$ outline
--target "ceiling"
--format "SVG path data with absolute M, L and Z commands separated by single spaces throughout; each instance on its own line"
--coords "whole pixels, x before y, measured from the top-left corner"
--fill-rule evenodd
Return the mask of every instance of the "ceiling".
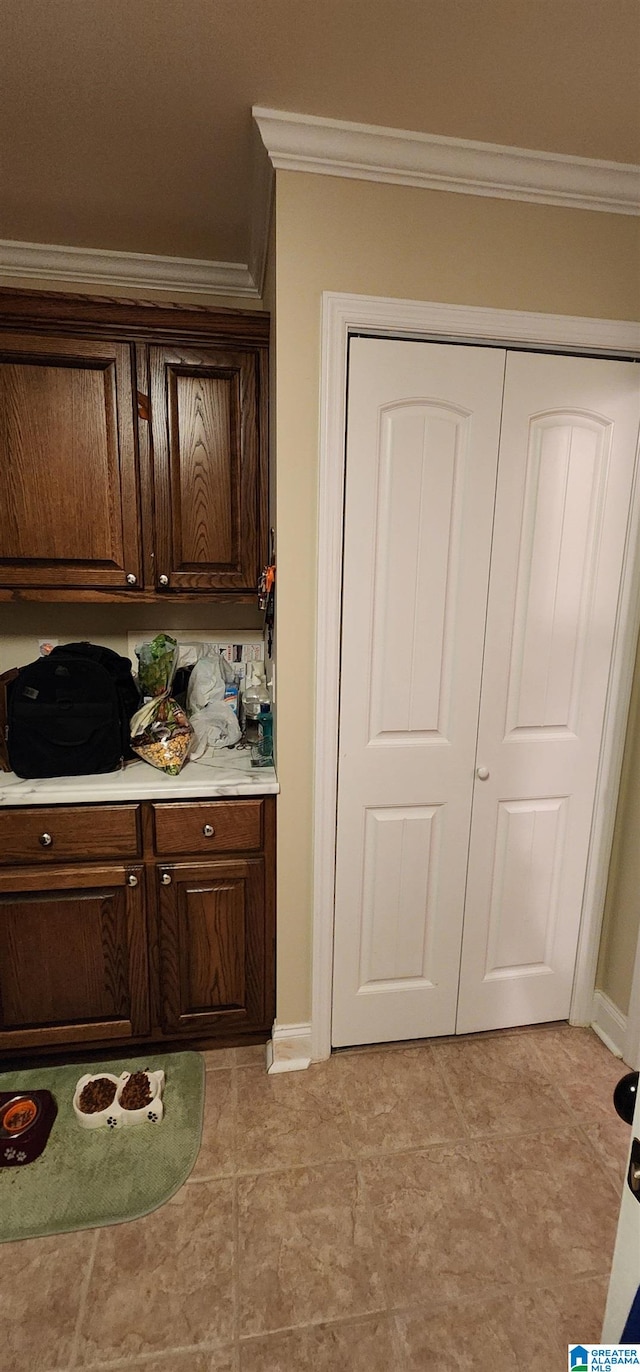
M 623 162 L 640 162 L 640 4 L 633 0 L 55 0 L 0 0 L 0 81 L 3 95 L 0 134 L 0 238 L 246 263 L 249 252 L 251 105 Z

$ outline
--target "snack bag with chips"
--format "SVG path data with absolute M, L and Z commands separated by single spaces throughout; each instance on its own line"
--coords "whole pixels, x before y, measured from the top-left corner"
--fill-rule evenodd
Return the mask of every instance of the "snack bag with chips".
M 193 730 L 182 707 L 170 695 L 167 689 L 164 693 L 148 701 L 131 719 L 131 747 L 143 760 L 173 776 L 178 775 L 187 759 L 193 735 Z

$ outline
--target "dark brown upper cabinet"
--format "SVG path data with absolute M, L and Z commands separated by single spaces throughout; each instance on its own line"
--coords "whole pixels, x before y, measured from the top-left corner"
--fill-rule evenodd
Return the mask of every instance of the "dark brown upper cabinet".
M 261 541 L 264 492 L 261 480 L 259 413 L 259 357 L 255 354 L 208 348 L 150 347 L 149 352 L 153 469 L 156 533 L 155 544 L 157 583 L 172 590 L 205 591 L 209 590 L 254 591 L 256 584 Z
M 205 595 L 251 599 L 267 552 L 267 397 L 268 316 L 241 312 L 196 310 L 6 290 L 0 294 L 0 599 L 152 600 L 158 596 L 198 599 Z
M 0 334 L 0 581 L 3 585 L 46 588 L 87 587 L 126 589 L 128 575 L 140 579 L 139 522 L 130 350 L 126 344 L 46 337 Z

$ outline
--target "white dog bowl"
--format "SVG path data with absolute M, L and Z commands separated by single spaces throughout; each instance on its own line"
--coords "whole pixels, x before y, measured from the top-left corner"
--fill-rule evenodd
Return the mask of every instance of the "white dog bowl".
M 151 1092 L 151 1100 L 148 1105 L 136 1110 L 127 1109 L 121 1103 L 121 1094 L 131 1074 L 126 1071 L 117 1077 L 108 1072 L 101 1072 L 93 1075 L 86 1074 L 80 1078 L 76 1086 L 73 1099 L 73 1106 L 76 1117 L 80 1125 L 85 1128 L 94 1129 L 101 1127 L 116 1128 L 145 1122 L 158 1123 L 163 1119 L 162 1093 L 165 1081 L 164 1070 L 146 1072 Z M 84 1113 L 79 1106 L 80 1094 L 87 1083 L 104 1077 L 115 1084 L 116 1092 L 113 1101 L 107 1109 L 91 1114 Z
M 122 1093 L 131 1074 L 127 1072 L 121 1074 L 117 1094 L 118 1107 L 121 1113 L 121 1123 L 126 1126 L 145 1122 L 158 1123 L 163 1119 L 163 1111 L 162 1092 L 166 1076 L 162 1070 L 145 1072 L 151 1092 L 151 1100 L 147 1105 L 135 1110 L 126 1108 L 121 1102 Z
M 122 1079 L 106 1071 L 95 1074 L 85 1074 L 79 1080 L 76 1086 L 73 1099 L 73 1107 L 77 1120 L 82 1127 L 89 1129 L 104 1127 L 114 1128 L 121 1124 L 122 1111 L 117 1099 L 117 1091 Z M 79 1099 L 84 1086 L 92 1081 L 105 1078 L 113 1083 L 116 1089 L 113 1100 L 108 1108 L 99 1112 L 91 1113 L 83 1112 L 79 1106 Z

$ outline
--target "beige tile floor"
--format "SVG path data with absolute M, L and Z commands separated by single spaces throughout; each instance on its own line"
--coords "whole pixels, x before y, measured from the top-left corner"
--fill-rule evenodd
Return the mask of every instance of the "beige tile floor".
M 3 1372 L 140 1369 L 150 1372 L 435 1372 L 528 1372 L 528 1368 L 565 1369 L 567 1341 L 598 1341 L 629 1133 L 612 1108 L 611 1092 L 624 1069 L 591 1032 L 562 1026 L 406 1046 L 344 1052 L 304 1073 L 266 1077 L 261 1049 L 208 1053 L 205 1125 L 200 1156 L 188 1182 L 169 1204 L 142 1220 L 110 1228 L 0 1247 L 0 1366 Z

